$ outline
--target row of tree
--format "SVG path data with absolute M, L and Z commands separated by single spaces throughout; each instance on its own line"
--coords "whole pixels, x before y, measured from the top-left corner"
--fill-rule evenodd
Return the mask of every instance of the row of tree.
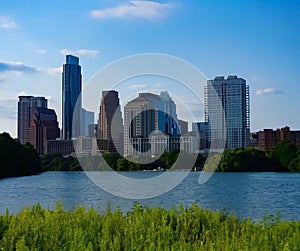
M 186 167 L 189 160 L 193 159 L 193 167 L 197 167 L 198 170 L 216 171 L 223 172 L 243 172 L 250 171 L 255 172 L 268 171 L 283 172 L 287 171 L 294 172 L 300 172 L 300 146 L 296 146 L 287 141 L 282 141 L 278 143 L 271 153 L 267 153 L 257 150 L 252 147 L 233 149 L 227 149 L 221 154 L 214 154 L 208 157 L 204 157 L 200 154 L 181 154 L 179 159 L 179 151 L 162 154 L 158 159 L 151 156 L 140 159 L 137 157 L 125 158 L 117 153 L 105 153 L 100 157 L 86 156 L 79 159 L 71 156 L 67 157 L 58 154 L 39 156 L 29 143 L 22 145 L 18 140 L 11 138 L 8 133 L 0 133 L 0 178 L 36 174 L 45 171 L 81 171 L 83 165 L 85 170 L 103 170 L 128 171 L 151 170 L 156 169 L 167 170 L 173 167 L 187 170 Z
M 187 170 L 188 161 L 193 158 L 193 167 L 197 167 L 197 170 L 201 170 L 223 172 L 263 172 L 267 171 L 278 172 L 300 172 L 300 148 L 286 141 L 281 141 L 274 149 L 271 153 L 259 151 L 252 147 L 232 149 L 225 149 L 222 154 L 218 153 L 212 155 L 208 157 L 204 157 L 200 154 L 196 155 L 190 154 L 180 154 L 181 160 L 178 159 L 179 153 L 178 151 L 162 154 L 159 158 L 147 157 L 142 157 L 142 160 L 137 157 L 125 158 L 117 153 L 106 153 L 99 157 L 95 157 L 91 156 L 81 157 L 79 163 L 76 158 L 72 157 L 65 158 L 60 155 L 45 156 L 41 158 L 42 162 L 43 170 L 48 171 L 76 171 L 81 170 L 81 164 L 87 170 L 102 170 L 129 171 L 149 170 L 158 169 L 167 170 L 173 167 Z
M 52 155 L 46 155 L 41 157 L 41 161 L 42 165 L 44 171 L 77 171 L 82 170 L 81 166 L 83 166 L 84 170 L 97 171 L 105 170 L 124 171 L 154 170 L 155 169 L 165 170 L 169 169 L 175 165 L 179 168 L 185 168 L 181 167 L 183 162 L 179 165 L 178 159 L 179 151 L 164 153 L 158 158 L 153 156 L 145 157 L 141 159 L 138 157 L 123 158 L 120 154 L 116 153 L 105 153 L 101 156 L 83 156 L 78 159 L 72 156 L 64 157 L 58 154 Z M 203 166 L 204 158 L 200 155 L 187 155 L 180 159 L 189 159 L 192 157 L 197 162 L 193 165 Z
M 4 132 L 0 134 L 0 178 L 19 176 L 23 176 L 35 174 L 42 172 L 42 168 L 41 166 L 40 159 L 37 153 L 29 143 L 23 145 L 17 140 L 11 138 L 9 134 Z
M 288 171 L 293 172 L 300 172 L 300 146 L 296 147 L 296 146 L 287 141 L 280 141 L 275 147 L 271 153 L 266 152 L 266 153 L 255 149 L 252 147 L 233 149 L 227 149 L 221 154 L 215 154 L 209 157 L 205 165 L 205 170 L 212 171 L 215 169 L 219 172 L 260 172 L 265 171 L 280 172 L 284 172 Z

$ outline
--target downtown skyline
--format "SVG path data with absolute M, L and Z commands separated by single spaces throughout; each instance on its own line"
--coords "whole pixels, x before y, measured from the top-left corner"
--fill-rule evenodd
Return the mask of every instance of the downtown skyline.
M 300 119 L 297 115 L 300 104 L 297 95 L 300 90 L 298 81 L 300 36 L 298 32 L 300 3 L 296 1 L 262 1 L 242 2 L 220 1 L 216 2 L 204 1 L 190 1 L 186 3 L 182 1 L 91 1 L 80 3 L 66 1 L 62 3 L 46 1 L 30 5 L 25 0 L 14 3 L 5 0 L 1 2 L 0 21 L 1 49 L 0 60 L 0 131 L 8 131 L 13 137 L 17 136 L 16 116 L 18 95 L 47 96 L 50 107 L 55 109 L 61 126 L 61 81 L 62 65 L 66 54 L 73 54 L 80 57 L 84 88 L 88 81 L 99 69 L 113 61 L 133 54 L 151 52 L 169 54 L 183 59 L 193 64 L 210 79 L 219 76 L 237 75 L 247 80 L 250 90 L 251 131 L 258 131 L 264 128 L 276 128 L 288 125 L 293 129 L 299 128 Z M 147 92 L 153 83 L 140 79 L 130 85 L 127 92 L 120 91 L 121 103 L 125 103 L 132 92 Z M 196 113 L 197 107 L 192 100 L 180 95 L 180 91 L 172 90 L 182 101 L 186 101 Z M 185 118 L 178 110 L 178 117 L 191 123 L 195 122 Z M 197 121 L 204 121 L 204 114 L 198 114 Z M 64 9 L 64 15 L 58 13 L 58 9 Z M 167 86 L 159 86 L 160 89 L 168 90 Z M 99 97 L 102 90 L 99 86 Z

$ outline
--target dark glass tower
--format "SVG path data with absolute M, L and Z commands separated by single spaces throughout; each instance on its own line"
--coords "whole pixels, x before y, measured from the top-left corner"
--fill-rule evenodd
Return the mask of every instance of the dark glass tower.
M 39 154 L 44 154 L 45 149 L 47 140 L 54 140 L 58 138 L 60 133 L 58 125 L 57 117 L 55 112 L 53 109 L 43 108 L 41 107 L 31 108 L 31 119 L 30 124 L 28 130 L 28 142 L 32 144 Z
M 38 107 L 47 108 L 47 99 L 44 97 L 23 96 L 22 96 L 19 96 L 18 107 L 18 117 L 17 121 L 18 127 L 18 138 L 22 144 L 28 142 L 28 130 L 30 125 L 31 115 L 31 110 Z
M 99 117 L 98 124 L 98 139 L 103 141 L 102 142 L 106 141 L 107 149 L 101 149 L 104 150 L 108 150 L 109 152 L 122 151 L 123 153 L 123 121 L 119 101 L 118 92 L 114 90 L 108 91 L 102 91 L 102 97 L 100 107 Z
M 79 58 L 71 55 L 66 55 L 66 62 L 63 66 L 62 81 L 62 139 L 68 139 L 75 138 L 80 136 L 81 112 L 82 102 L 81 98 L 82 82 L 81 67 L 79 64 Z

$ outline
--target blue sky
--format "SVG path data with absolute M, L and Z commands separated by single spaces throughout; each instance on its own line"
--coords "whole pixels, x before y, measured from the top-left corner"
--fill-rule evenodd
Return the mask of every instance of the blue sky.
M 113 61 L 136 53 L 160 53 L 169 54 L 183 59 L 198 67 L 210 80 L 218 75 L 237 75 L 247 80 L 250 87 L 251 119 L 251 132 L 267 128 L 277 128 L 287 125 L 294 129 L 300 129 L 300 118 L 299 113 L 300 73 L 300 1 L 246 1 L 170 0 L 160 1 L 90 0 L 82 1 L 66 0 L 38 1 L 18 0 L 14 1 L 0 0 L 0 131 L 7 131 L 16 138 L 17 97 L 21 94 L 46 96 L 49 100 L 49 107 L 56 110 L 59 120 L 61 119 L 61 67 L 65 60 L 64 55 L 70 53 L 80 56 L 83 78 L 83 86 L 101 68 Z M 150 89 L 155 85 L 151 80 L 133 83 L 131 90 L 137 92 Z M 191 99 L 184 96 L 181 91 L 174 88 L 169 92 L 174 92 L 183 101 L 194 103 Z M 126 100 L 128 94 L 121 92 L 121 100 Z M 188 104 L 197 114 L 197 105 Z M 182 114 L 179 108 L 179 118 L 191 119 Z M 201 112 L 199 115 L 196 119 L 201 120 Z

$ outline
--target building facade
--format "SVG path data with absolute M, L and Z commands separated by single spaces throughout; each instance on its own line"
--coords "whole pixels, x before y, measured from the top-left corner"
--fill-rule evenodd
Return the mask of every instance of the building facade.
M 231 149 L 235 148 L 246 147 L 250 144 L 250 121 L 249 88 L 245 80 L 236 76 L 230 76 L 226 79 L 223 77 L 217 77 L 213 80 L 208 80 L 206 85 L 204 94 L 205 100 L 205 120 L 208 124 L 208 140 L 209 144 L 224 146 Z
M 120 105 L 118 94 L 118 92 L 114 90 L 108 91 L 103 91 L 101 100 L 99 116 L 98 123 L 98 130 L 97 137 L 101 142 L 100 146 L 106 147 L 100 150 L 111 152 L 119 152 L 123 155 L 123 130 L 124 132 L 123 126 L 123 122 Z M 104 142 L 107 141 L 107 143 Z
M 22 96 L 19 96 L 18 107 L 18 114 L 17 125 L 18 131 L 17 136 L 20 141 L 20 143 L 24 144 L 24 143 L 28 142 L 28 130 L 30 125 L 32 110 L 34 108 L 40 107 L 43 108 L 47 108 L 47 99 L 44 97 L 23 96 Z
M 80 124 L 81 126 L 81 113 L 82 103 L 81 98 L 82 82 L 81 67 L 79 64 L 79 58 L 71 55 L 66 55 L 66 62 L 63 66 L 62 81 L 62 139 L 70 139 L 78 137 L 81 132 Z
M 61 155 L 67 156 L 75 153 L 74 145 L 73 140 L 69 139 L 57 139 L 55 140 L 48 140 L 46 143 L 45 154 L 63 154 Z
M 291 131 L 289 127 L 287 126 L 282 128 L 274 130 L 272 129 L 265 129 L 261 131 L 258 132 L 258 149 L 262 151 L 266 151 L 271 152 L 278 143 L 283 140 L 288 141 L 295 145 L 300 145 L 300 132 L 299 130 L 295 131 Z
M 43 108 L 41 107 L 31 108 L 31 117 L 30 124 L 28 130 L 28 142 L 31 143 L 36 150 L 38 154 L 42 155 L 45 153 L 46 141 L 49 140 L 54 140 L 60 137 L 60 131 L 58 125 L 57 117 L 55 112 L 53 109 Z
M 132 155 L 133 152 L 137 153 L 139 149 L 143 152 L 148 151 L 150 144 L 150 137 L 152 133 L 160 132 L 171 137 L 178 137 L 180 133 L 176 111 L 176 105 L 167 92 L 161 92 L 160 95 L 149 93 L 140 93 L 138 97 L 127 103 L 124 108 L 124 152 L 125 156 Z
M 184 135 L 188 133 L 188 121 L 178 120 L 179 129 L 180 133 L 180 135 Z
M 192 132 L 189 134 L 193 134 L 198 140 L 198 144 L 199 150 L 203 150 L 202 151 L 209 148 L 208 140 L 209 136 L 208 135 L 209 131 L 208 122 L 193 122 L 192 125 Z
M 82 108 L 81 119 L 81 132 L 80 136 L 89 136 L 89 126 L 94 124 L 94 112 L 88 111 L 86 109 Z

